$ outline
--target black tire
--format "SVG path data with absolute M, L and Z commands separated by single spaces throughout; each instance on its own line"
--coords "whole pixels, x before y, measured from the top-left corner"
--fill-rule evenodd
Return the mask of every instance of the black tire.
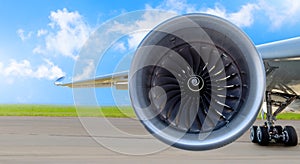
M 269 135 L 268 128 L 265 126 L 259 126 L 257 129 L 257 136 L 258 144 L 263 146 L 267 146 L 269 143 Z
M 298 139 L 296 131 L 294 128 L 295 127 L 289 126 L 285 126 L 285 129 L 284 127 L 283 133 L 285 137 L 284 136 L 284 141 L 283 141 L 286 146 L 296 146 L 298 143 Z
M 252 126 L 250 129 L 250 139 L 252 143 L 258 143 L 257 136 L 257 126 Z

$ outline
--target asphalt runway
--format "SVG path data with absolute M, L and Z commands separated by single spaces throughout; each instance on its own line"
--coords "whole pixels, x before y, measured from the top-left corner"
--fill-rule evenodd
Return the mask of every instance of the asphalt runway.
M 293 147 L 289 147 L 274 145 L 264 147 L 253 144 L 249 141 L 249 132 L 233 143 L 229 145 L 215 150 L 195 152 L 176 149 L 157 144 L 157 140 L 152 137 L 147 135 L 147 133 L 137 120 L 129 119 L 109 119 L 97 118 L 101 122 L 93 122 L 99 131 L 94 134 L 94 138 L 90 137 L 91 132 L 87 133 L 85 129 L 78 118 L 35 117 L 0 117 L 0 163 L 73 163 L 165 163 L 200 163 L 204 162 L 213 163 L 273 163 L 300 163 L 300 146 Z M 295 126 L 298 133 L 300 134 L 300 121 L 278 121 L 278 123 L 285 125 L 291 125 Z M 119 135 L 112 130 L 120 130 L 125 134 L 131 135 Z M 110 123 L 114 127 L 103 126 L 105 121 Z M 94 120 L 95 118 L 89 118 L 87 119 Z M 257 124 L 261 122 L 257 120 Z

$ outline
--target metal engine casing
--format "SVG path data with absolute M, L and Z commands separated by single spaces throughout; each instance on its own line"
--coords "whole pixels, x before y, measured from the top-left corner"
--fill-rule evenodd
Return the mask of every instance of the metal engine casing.
M 132 105 L 138 117 L 147 130 L 157 138 L 167 144 L 186 150 L 207 150 L 221 147 L 234 141 L 242 135 L 254 123 L 262 103 L 264 97 L 265 85 L 265 71 L 262 60 L 254 45 L 247 35 L 237 27 L 231 23 L 221 18 L 204 14 L 189 14 L 176 17 L 166 21 L 156 27 L 143 39 L 136 52 L 133 59 L 129 74 L 129 89 Z M 187 127 L 180 127 L 181 125 L 166 119 L 161 112 L 165 109 L 161 104 L 168 103 L 167 93 L 166 96 L 162 88 L 150 88 L 144 87 L 150 83 L 148 79 L 155 78 L 152 68 L 145 71 L 140 71 L 147 67 L 151 67 L 156 68 L 157 65 L 162 68 L 165 63 L 160 61 L 170 52 L 179 47 L 180 42 L 185 42 L 191 46 L 195 43 L 213 45 L 221 51 L 228 52 L 230 60 L 235 64 L 243 85 L 241 86 L 243 93 L 238 94 L 240 98 L 236 109 L 224 123 L 215 128 L 211 128 L 207 130 L 202 130 L 205 126 L 205 120 L 201 122 L 201 126 L 198 131 Z M 160 95 L 167 97 L 158 102 L 152 101 L 151 96 L 152 92 L 162 93 Z M 183 63 L 180 57 L 178 59 L 178 67 Z M 194 126 L 195 123 L 184 120 L 188 124 Z M 224 104 L 229 97 L 223 98 Z M 215 123 L 217 126 L 220 120 L 216 120 Z M 189 112 L 182 109 L 181 112 Z M 184 97 L 182 90 L 181 97 Z M 206 58 L 201 56 L 199 52 L 200 58 Z M 212 108 L 210 104 L 209 109 Z M 201 103 L 200 101 L 197 108 Z

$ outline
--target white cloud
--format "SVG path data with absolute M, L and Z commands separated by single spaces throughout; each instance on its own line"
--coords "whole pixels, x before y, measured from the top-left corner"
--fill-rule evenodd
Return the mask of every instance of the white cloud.
M 43 49 L 41 45 L 39 45 L 35 47 L 32 52 L 35 54 L 47 54 L 47 52 L 44 48 Z
M 94 75 L 92 74 L 95 73 L 95 67 L 94 60 L 85 60 L 87 61 L 82 61 L 81 60 L 82 64 L 86 65 L 82 68 L 82 72 L 74 76 L 73 80 L 76 81 L 87 79 L 92 77 L 90 76 Z
M 145 31 L 147 30 L 143 31 L 140 31 L 136 33 L 130 35 L 128 39 L 128 45 L 129 49 L 135 49 L 140 43 L 147 34 L 149 31 L 150 30 Z
M 219 3 L 215 4 L 214 8 L 198 8 L 196 7 L 197 5 L 189 3 L 185 0 L 165 0 L 165 1 L 155 8 L 157 9 L 168 10 L 166 11 L 176 12 L 177 14 L 196 13 L 205 13 L 218 16 L 226 19 L 232 22 L 238 26 L 241 27 L 248 27 L 252 25 L 254 21 L 254 13 L 258 8 L 259 7 L 255 4 L 248 3 L 248 4 L 241 6 L 241 7 L 238 11 L 234 12 L 228 12 L 224 6 Z
M 148 32 L 160 23 L 176 15 L 181 14 L 189 13 L 198 12 L 206 13 L 219 16 L 229 20 L 235 24 L 240 27 L 248 27 L 252 25 L 254 21 L 254 13 L 258 8 L 258 6 L 254 4 L 247 4 L 242 6 L 237 12 L 233 12 L 229 13 L 225 8 L 225 7 L 220 4 L 216 4 L 213 8 L 197 9 L 196 5 L 187 3 L 187 1 L 183 0 L 166 0 L 156 7 L 152 7 L 148 5 L 145 6 L 146 11 L 142 17 L 134 22 L 126 23 L 115 22 L 109 32 L 118 32 L 123 33 L 128 35 L 127 43 L 128 49 L 135 49 L 139 44 Z M 160 12 L 158 11 L 154 12 L 149 10 L 153 10 L 154 9 L 162 10 L 165 12 Z M 133 33 L 128 34 L 129 30 Z M 119 47 L 123 49 L 125 47 Z
M 1 71 L 2 69 L 3 71 L 3 65 L 0 61 L 0 73 Z
M 141 17 L 133 22 L 126 22 L 122 23 L 115 21 L 113 26 L 110 28 L 108 32 L 114 32 L 121 33 L 125 35 L 128 35 L 127 43 L 128 47 L 126 48 L 131 49 L 135 49 L 150 30 L 151 30 L 156 26 L 166 20 L 177 15 L 173 12 L 159 11 L 158 10 L 154 11 L 155 8 L 150 7 L 152 6 L 146 5 L 146 10 Z M 124 42 L 123 45 L 125 45 Z
M 41 79 L 54 80 L 59 77 L 64 76 L 65 74 L 58 66 L 53 64 L 50 60 L 44 60 L 44 63 L 36 67 L 33 67 L 30 62 L 31 61 L 25 60 L 17 61 L 13 59 L 11 60 L 10 60 L 9 64 L 5 66 L 4 64 L 0 62 L 0 75 L 6 77 L 10 78 L 8 79 L 14 78 L 18 78 L 22 77 L 33 78 Z
M 208 8 L 201 11 L 199 12 L 203 12 L 208 14 L 215 15 L 221 17 L 230 21 L 236 25 L 240 27 L 247 27 L 251 26 L 254 22 L 254 11 L 258 10 L 259 8 L 257 5 L 248 3 L 250 4 L 248 4 L 241 6 L 240 10 L 236 12 L 229 13 L 227 12 L 225 7 L 219 4 L 216 4 L 214 8 Z
M 194 4 L 187 3 L 187 1 L 185 0 L 166 0 L 161 3 L 161 4 L 154 8 L 162 10 L 166 10 L 170 12 L 174 12 L 178 14 L 189 13 L 197 12 L 196 5 Z
M 247 27 L 251 26 L 254 22 L 254 12 L 260 8 L 254 4 L 248 4 L 244 5 L 236 12 L 228 12 L 225 7 L 220 4 L 215 4 L 214 8 L 205 8 L 197 9 L 196 5 L 188 3 L 184 0 L 166 0 L 156 7 L 152 7 L 148 5 L 146 5 L 145 9 L 154 9 L 163 10 L 164 12 L 155 11 L 157 12 L 150 11 L 146 11 L 142 17 L 134 22 L 126 23 L 115 22 L 114 26 L 110 30 L 110 31 L 123 33 L 128 35 L 127 45 L 128 45 L 127 49 L 135 49 L 139 44 L 148 32 L 160 23 L 176 15 L 181 14 L 198 12 L 211 14 L 227 19 L 235 24 L 240 27 Z M 128 34 L 128 30 L 132 32 L 131 34 Z M 119 47 L 123 49 L 125 47 Z
M 284 24 L 291 24 L 298 23 L 300 20 L 300 1 L 298 0 L 284 0 L 286 1 L 278 0 L 271 0 L 273 1 L 267 0 L 258 0 L 258 4 L 263 12 L 268 18 L 271 24 L 270 24 L 272 29 L 277 29 L 281 28 Z
M 243 5 L 235 12 L 228 12 L 226 8 L 220 3 L 216 3 L 214 7 L 198 8 L 198 6 L 194 4 L 189 3 L 185 0 L 165 0 L 159 5 L 154 8 L 170 11 L 176 12 L 177 14 L 194 13 L 206 13 L 218 16 L 227 19 L 235 24 L 240 27 L 251 27 L 255 22 L 257 20 L 262 17 L 266 16 L 267 18 L 266 22 L 269 22 L 271 29 L 277 29 L 281 28 L 284 24 L 290 24 L 292 25 L 300 22 L 300 0 L 288 0 L 284 1 L 280 0 L 257 0 L 256 2 L 248 3 Z
M 80 49 L 88 38 L 92 30 L 89 26 L 84 20 L 84 18 L 76 11 L 70 12 L 65 8 L 61 10 L 52 11 L 49 17 L 50 21 L 49 25 L 50 29 L 48 30 L 41 30 L 38 32 L 38 36 L 45 35 L 45 45 L 37 45 L 32 52 L 42 54 L 50 54 L 61 55 L 72 58 L 75 60 L 78 58 L 78 54 Z
M 39 31 L 38 29 L 37 36 L 38 37 L 40 37 L 47 34 L 48 32 L 48 31 L 44 29 L 40 29 Z
M 234 23 L 238 26 L 243 27 L 247 27 L 251 26 L 254 22 L 254 13 L 259 7 L 257 5 L 253 4 L 245 4 L 247 5 L 243 5 L 239 11 L 234 13 L 232 13 L 228 15 L 228 19 Z
M 132 29 L 134 29 L 133 33 L 129 35 L 128 43 L 129 49 L 135 49 L 146 35 L 146 34 L 156 26 L 166 20 L 176 15 L 175 13 L 167 12 L 161 12 L 155 11 L 157 12 L 150 11 L 146 11 L 140 20 L 138 20 L 133 24 L 134 28 Z M 148 9 L 152 9 L 150 8 L 148 7 Z
M 228 12 L 224 6 L 222 4 L 218 3 L 215 4 L 214 8 L 208 8 L 210 7 L 205 8 L 197 9 L 197 5 L 188 3 L 186 0 L 167 0 L 157 7 L 155 9 L 159 9 L 175 12 L 178 14 L 195 13 L 205 13 L 218 16 L 226 19 L 232 22 L 238 26 L 241 27 L 248 27 L 252 25 L 254 21 L 254 13 L 258 8 L 257 4 L 253 4 L 249 3 L 242 6 L 241 7 L 237 12 Z
M 32 31 L 31 31 L 26 34 L 25 35 L 25 31 L 24 30 L 20 28 L 20 29 L 17 30 L 17 33 L 21 40 L 24 41 L 30 38 L 31 38 L 31 37 L 33 33 Z
M 124 42 L 119 42 L 114 45 L 114 50 L 121 51 L 119 52 L 124 52 L 126 50 L 126 46 Z
M 235 12 L 229 12 L 221 3 L 216 3 L 214 7 L 210 7 L 202 8 L 194 4 L 189 3 L 185 0 L 165 0 L 158 6 L 154 8 L 161 9 L 175 12 L 179 14 L 200 12 L 202 13 L 206 13 L 218 16 L 227 19 L 235 24 L 240 27 L 250 27 L 254 24 L 256 20 L 266 16 L 267 18 L 266 22 L 268 22 L 271 29 L 280 29 L 283 25 L 287 24 L 292 25 L 300 22 L 300 0 L 284 0 L 286 1 L 278 0 L 256 0 L 255 2 L 249 3 L 243 5 Z
M 44 65 L 37 66 L 39 67 L 35 70 L 34 77 L 35 77 L 39 79 L 45 78 L 46 79 L 53 80 L 58 78 L 59 77 L 65 76 L 65 74 L 60 67 L 59 67 L 49 60 L 48 59 L 44 59 L 45 63 Z
M 206 13 L 219 16 L 228 20 L 240 27 L 251 27 L 259 17 L 266 16 L 272 29 L 276 29 L 281 28 L 283 24 L 287 23 L 290 24 L 300 22 L 300 0 L 288 0 L 284 1 L 278 0 L 257 0 L 253 2 L 242 5 L 235 11 L 228 11 L 224 5 L 217 3 L 212 7 L 204 7 L 198 4 L 194 4 L 190 3 L 185 0 L 165 0 L 158 5 L 153 7 L 149 5 L 145 5 L 145 9 L 156 9 L 175 13 L 173 14 L 162 12 L 150 12 L 146 11 L 142 18 L 135 21 L 136 22 L 125 23 L 115 22 L 115 23 L 108 32 L 118 32 L 123 33 L 129 36 L 126 44 L 118 45 L 121 51 L 124 51 L 124 48 L 133 49 L 136 47 L 145 36 L 147 32 L 163 21 L 177 14 L 193 13 L 197 12 Z M 49 20 L 50 20 L 48 29 L 44 28 L 37 31 L 35 36 L 44 38 L 44 44 L 39 44 L 33 49 L 33 53 L 48 55 L 62 55 L 77 60 L 80 49 L 87 40 L 93 29 L 84 19 L 84 17 L 77 11 L 69 11 L 65 8 L 63 9 L 50 12 Z M 25 33 L 23 29 L 19 29 L 17 32 L 20 38 L 23 40 L 29 39 L 34 32 Z M 133 33 L 128 34 L 129 31 Z

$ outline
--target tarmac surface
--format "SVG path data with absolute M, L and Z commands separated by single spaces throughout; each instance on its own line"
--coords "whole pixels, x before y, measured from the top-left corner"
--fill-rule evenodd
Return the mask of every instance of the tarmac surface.
M 252 144 L 249 140 L 249 132 L 246 132 L 243 136 L 233 143 L 218 149 L 206 151 L 185 151 L 170 147 L 166 147 L 166 145 L 159 142 L 147 133 L 137 120 L 120 118 L 119 119 L 91 118 L 85 118 L 91 120 L 98 119 L 90 124 L 82 119 L 83 125 L 78 118 L 37 117 L 0 117 L 0 163 L 41 163 L 45 164 L 50 163 L 144 163 L 201 163 L 205 162 L 212 163 L 244 163 L 300 163 L 300 146 L 292 147 L 286 147 L 282 145 L 271 145 L 267 147 Z M 300 135 L 300 121 L 278 121 L 278 124 L 285 125 L 293 125 Z M 121 131 L 123 135 L 120 135 L 113 130 Z M 92 132 L 93 128 L 97 128 L 97 132 Z M 257 121 L 256 124 L 260 125 L 262 121 Z M 111 126 L 106 126 L 107 121 Z

